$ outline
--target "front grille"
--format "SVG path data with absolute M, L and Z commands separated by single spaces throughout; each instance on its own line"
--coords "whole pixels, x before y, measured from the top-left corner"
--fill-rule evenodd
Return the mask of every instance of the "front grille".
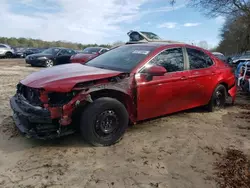
M 40 93 L 38 89 L 34 88 L 28 87 L 20 83 L 19 85 L 18 83 L 17 89 L 17 93 L 21 95 L 31 104 L 35 106 L 41 106 L 42 104 L 39 97 L 40 97 Z

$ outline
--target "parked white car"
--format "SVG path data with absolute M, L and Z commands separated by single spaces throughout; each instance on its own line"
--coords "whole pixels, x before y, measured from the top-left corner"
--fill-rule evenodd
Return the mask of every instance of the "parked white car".
M 14 53 L 14 49 L 13 49 L 8 45 L 4 44 L 0 44 L 0 57 L 11 58 L 13 57 Z

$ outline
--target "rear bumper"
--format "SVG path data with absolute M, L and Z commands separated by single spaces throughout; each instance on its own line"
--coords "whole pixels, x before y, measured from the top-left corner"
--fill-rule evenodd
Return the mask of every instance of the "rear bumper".
M 237 85 L 236 84 L 231 88 L 229 89 L 228 93 L 231 97 L 232 99 L 232 103 L 234 103 L 236 97 L 237 91 Z
M 30 105 L 23 97 L 15 95 L 15 96 L 10 99 L 10 105 L 13 111 L 13 119 L 17 128 L 19 129 L 21 133 L 22 133 L 28 137 L 31 137 L 39 139 L 52 139 L 66 134 L 62 132 L 61 133 L 59 123 L 56 123 L 59 121 L 53 120 L 50 117 L 50 113 L 48 110 L 41 107 L 38 107 Z

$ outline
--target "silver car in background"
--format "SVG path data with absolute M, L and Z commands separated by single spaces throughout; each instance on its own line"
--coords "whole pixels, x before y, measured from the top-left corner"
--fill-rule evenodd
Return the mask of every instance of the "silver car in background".
M 8 58 L 12 58 L 14 54 L 14 49 L 12 49 L 9 45 L 5 44 L 0 44 L 0 57 Z
M 225 55 L 219 52 L 213 52 L 211 53 L 219 59 L 225 62 L 227 61 L 227 58 L 224 56 Z

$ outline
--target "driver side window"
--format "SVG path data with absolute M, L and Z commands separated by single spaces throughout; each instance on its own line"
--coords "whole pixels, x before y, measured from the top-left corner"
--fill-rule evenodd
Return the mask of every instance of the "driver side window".
M 63 49 L 58 53 L 61 55 L 67 55 L 68 53 L 68 51 L 64 49 Z
M 184 69 L 184 60 L 183 53 L 181 48 L 174 48 L 172 49 L 168 49 L 162 52 L 152 59 L 149 63 L 151 65 L 163 66 L 167 71 L 168 72 L 172 72 L 183 71 Z

